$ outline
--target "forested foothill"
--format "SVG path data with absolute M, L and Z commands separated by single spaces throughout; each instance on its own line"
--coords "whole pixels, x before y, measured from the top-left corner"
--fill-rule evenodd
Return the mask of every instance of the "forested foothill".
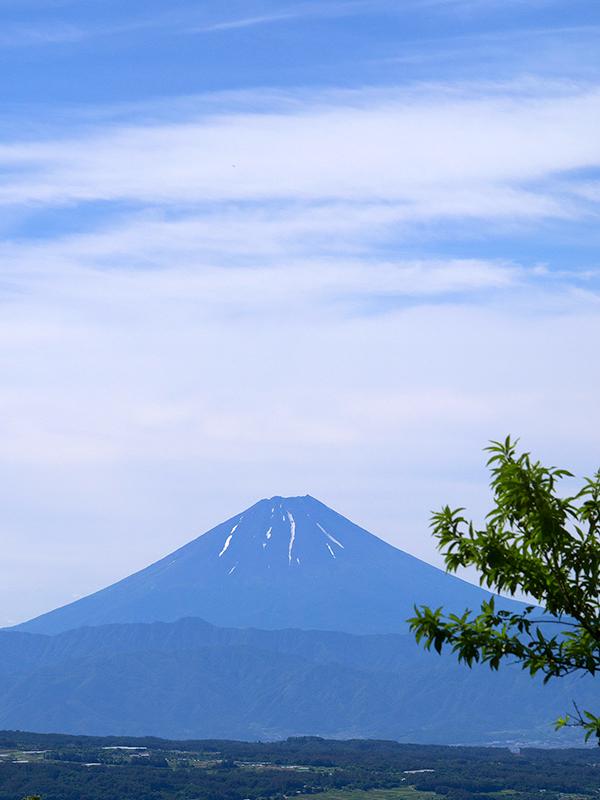
M 276 800 L 305 794 L 350 793 L 397 789 L 399 799 L 412 795 L 418 800 L 424 800 L 423 793 L 448 800 L 540 800 L 557 800 L 561 797 L 596 797 L 600 789 L 600 751 L 594 748 L 558 750 L 524 749 L 517 753 L 507 749 L 404 744 L 381 740 L 328 740 L 317 737 L 299 737 L 271 743 L 216 740 L 173 741 L 154 738 L 99 737 L 2 731 L 0 735 L 0 800 L 21 800 L 24 796 L 40 795 L 42 800 L 125 800 L 142 797 L 146 800 Z

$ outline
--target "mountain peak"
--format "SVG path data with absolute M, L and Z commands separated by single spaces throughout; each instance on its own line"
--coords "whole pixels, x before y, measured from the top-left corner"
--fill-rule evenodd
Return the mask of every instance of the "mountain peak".
M 275 496 L 260 501 L 152 565 L 100 591 L 15 627 L 35 633 L 56 633 L 81 626 L 121 622 L 173 621 L 185 617 L 200 617 L 216 625 L 233 627 L 296 628 L 346 631 L 352 633 L 390 633 L 407 631 L 406 619 L 413 614 L 414 604 L 451 605 L 454 610 L 477 606 L 489 593 L 447 574 L 377 538 L 309 495 L 294 497 Z
M 181 558 L 195 557 L 196 546 L 206 549 L 209 541 L 214 540 L 212 556 L 218 551 L 217 558 L 222 559 L 223 570 L 229 568 L 227 574 L 231 575 L 236 569 L 247 570 L 258 570 L 285 565 L 297 568 L 307 563 L 314 570 L 322 560 L 335 559 L 345 550 L 345 545 L 323 526 L 323 517 L 335 513 L 314 498 L 308 495 L 301 497 L 285 497 L 276 496 L 261 501 L 222 525 L 195 540 L 178 552 Z

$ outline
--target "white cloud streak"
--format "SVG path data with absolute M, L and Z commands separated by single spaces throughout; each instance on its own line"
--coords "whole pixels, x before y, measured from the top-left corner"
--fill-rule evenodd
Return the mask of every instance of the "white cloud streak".
M 452 93 L 418 101 L 391 101 L 357 107 L 305 108 L 297 113 L 224 115 L 188 123 L 144 127 L 125 127 L 81 140 L 2 145 L 0 159 L 7 173 L 0 192 L 0 203 L 67 203 L 80 200 L 139 200 L 156 203 L 221 201 L 306 200 L 386 201 L 433 207 L 458 199 L 459 215 L 481 207 L 484 193 L 490 197 L 488 213 L 494 213 L 495 202 L 511 213 L 507 195 L 512 193 L 515 213 L 522 214 L 533 196 L 521 188 L 524 183 L 549 179 L 556 173 L 583 168 L 600 163 L 600 123 L 598 112 L 600 93 L 594 89 L 565 96 L 543 97 L 452 98 Z M 531 206 L 532 214 L 565 213 L 541 192 Z
M 317 17 L 334 17 L 358 14 L 367 10 L 376 11 L 382 4 L 370 4 L 363 2 L 337 2 L 308 3 L 301 3 L 284 6 L 274 7 L 272 12 L 241 17 L 229 20 L 209 23 L 198 27 L 192 27 L 188 28 L 188 33 L 202 33 L 248 27 L 290 20 Z

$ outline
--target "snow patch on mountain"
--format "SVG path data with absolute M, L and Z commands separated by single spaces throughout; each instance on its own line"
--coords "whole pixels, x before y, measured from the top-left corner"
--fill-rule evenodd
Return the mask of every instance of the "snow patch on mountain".
M 288 511 L 288 516 L 290 524 L 291 535 L 288 554 L 289 560 L 289 564 L 291 564 L 292 558 L 292 550 L 296 534 L 296 526 L 292 514 Z
M 225 544 L 223 548 L 219 554 L 219 557 L 221 557 L 229 547 L 232 537 L 233 534 L 230 534 L 227 538 Z
M 324 534 L 332 541 L 336 544 L 343 549 L 345 549 L 343 545 L 326 531 L 319 523 L 316 523 L 317 525 Z

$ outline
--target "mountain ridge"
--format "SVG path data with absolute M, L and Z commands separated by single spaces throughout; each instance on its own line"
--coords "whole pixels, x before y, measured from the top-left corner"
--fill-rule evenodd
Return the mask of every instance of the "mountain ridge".
M 170 623 L 136 623 L 80 628 L 52 636 L 13 631 L 0 631 L 0 728 L 49 732 L 165 736 L 172 738 L 278 739 L 299 735 L 393 739 L 402 741 L 445 744 L 525 741 L 559 745 L 573 737 L 571 732 L 553 733 L 551 723 L 576 699 L 584 705 L 595 701 L 595 682 L 571 676 L 547 685 L 518 669 L 507 667 L 494 674 L 483 665 L 470 670 L 451 659 L 419 649 L 412 636 L 395 634 L 354 635 L 336 632 L 290 630 L 220 629 L 196 618 Z

